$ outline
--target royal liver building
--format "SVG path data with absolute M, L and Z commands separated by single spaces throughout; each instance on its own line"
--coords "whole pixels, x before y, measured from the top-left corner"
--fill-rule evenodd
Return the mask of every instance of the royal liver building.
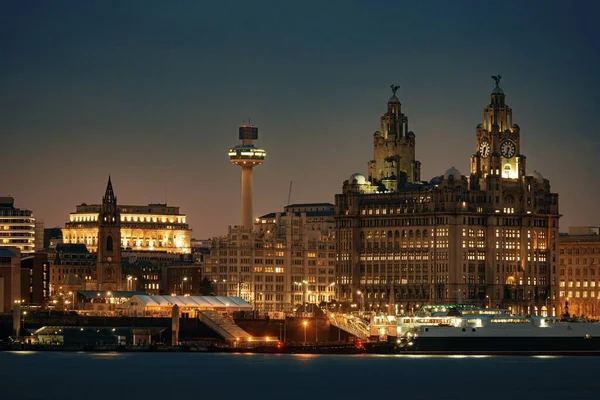
M 343 185 L 342 193 L 336 196 L 336 223 L 339 257 L 336 274 L 338 299 L 377 311 L 395 307 L 399 312 L 412 310 L 426 304 L 473 304 L 485 307 L 504 307 L 520 313 L 553 314 L 556 298 L 556 244 L 559 224 L 558 195 L 551 192 L 549 181 L 536 171 L 527 174 L 525 157 L 520 146 L 520 127 L 512 120 L 512 110 L 505 102 L 505 95 L 499 84 L 501 76 L 494 76 L 496 85 L 491 94 L 490 102 L 484 109 L 483 121 L 476 127 L 475 152 L 470 158 L 470 172 L 464 176 L 454 167 L 428 181 L 420 181 L 420 162 L 415 160 L 415 134 L 408 130 L 408 117 L 401 112 L 401 104 L 396 96 L 397 86 L 392 85 L 393 95 L 387 103 L 387 112 L 381 116 L 381 129 L 374 134 L 374 157 L 368 164 L 368 176 L 353 174 Z

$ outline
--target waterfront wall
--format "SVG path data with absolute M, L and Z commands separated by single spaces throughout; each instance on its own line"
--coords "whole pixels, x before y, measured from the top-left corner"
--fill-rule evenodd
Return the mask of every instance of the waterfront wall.
M 326 319 L 304 318 L 296 318 L 292 317 L 284 320 L 252 319 L 236 319 L 236 323 L 243 329 L 254 337 L 270 337 L 289 342 L 304 343 L 304 326 L 302 322 L 306 321 L 306 341 L 313 343 L 316 339 L 320 342 L 348 341 L 350 336 L 343 331 L 339 332 L 337 328 L 330 325 Z M 159 340 L 166 343 L 170 343 L 171 337 L 170 327 L 172 322 L 170 318 L 126 317 L 111 317 L 68 315 L 48 315 L 44 313 L 27 316 L 25 323 L 25 328 L 31 331 L 46 326 L 95 326 L 102 327 L 106 326 L 115 327 L 164 327 L 165 331 Z M 197 319 L 180 318 L 180 341 L 209 340 L 221 340 L 219 336 Z M 7 341 L 9 336 L 13 336 L 12 325 L 12 316 L 8 314 L 0 315 L 0 340 Z

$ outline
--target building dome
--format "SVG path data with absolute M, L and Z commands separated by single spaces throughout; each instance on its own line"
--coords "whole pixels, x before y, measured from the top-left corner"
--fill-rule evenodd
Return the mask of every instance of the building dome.
M 367 183 L 366 178 L 365 176 L 359 173 L 355 173 L 351 175 L 348 182 L 353 183 L 356 179 L 356 183 L 360 185 L 363 185 Z
M 493 95 L 501 94 L 503 95 L 504 93 L 502 89 L 498 86 L 497 86 L 493 89 L 492 94 Z
M 436 185 L 440 183 L 440 177 L 438 176 L 436 176 L 432 178 L 429 182 L 429 184 Z
M 544 178 L 541 173 L 540 173 L 536 170 L 534 170 L 531 175 L 531 176 L 539 182 L 543 182 L 544 180 Z
M 460 171 L 453 167 L 451 167 L 446 171 L 444 175 L 444 179 L 448 180 L 450 177 L 451 176 L 456 180 L 460 180 L 462 176 L 460 172 Z
M 388 105 L 390 103 L 397 103 L 399 104 L 400 102 L 396 95 L 394 93 L 393 97 L 392 95 L 388 101 Z
M 478 129 L 482 129 L 483 128 L 483 124 L 479 123 L 476 128 Z

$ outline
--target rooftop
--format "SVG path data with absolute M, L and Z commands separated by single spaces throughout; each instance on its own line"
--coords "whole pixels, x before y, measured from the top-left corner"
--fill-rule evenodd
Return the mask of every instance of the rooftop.
M 325 211 L 318 211 L 296 212 L 291 213 L 287 212 L 278 213 L 284 217 L 290 215 L 299 217 L 304 213 L 308 217 L 318 217 L 335 216 L 335 210 L 329 210 Z M 259 217 L 259 219 L 270 219 L 276 217 L 277 213 L 270 213 Z
M 87 249 L 86 245 L 81 243 L 75 244 L 60 243 L 56 245 L 56 252 L 63 253 L 89 254 L 89 250 Z
M 287 208 L 306 207 L 334 207 L 334 204 L 330 203 L 298 203 L 296 204 L 292 204 L 285 207 L 283 208 Z
M 0 257 L 13 257 L 15 256 L 14 252 L 6 248 L 4 248 L 0 247 Z
M 81 290 L 76 293 L 88 299 L 93 298 L 104 298 L 108 297 L 121 298 L 130 298 L 137 295 L 145 295 L 146 293 L 142 291 L 101 291 L 85 290 Z
M 131 306 L 133 301 L 138 301 L 148 307 L 170 307 L 177 305 L 180 307 L 207 308 L 211 309 L 216 308 L 242 308 L 250 310 L 252 309 L 252 305 L 239 297 L 217 296 L 163 296 L 155 295 L 151 296 L 142 294 L 143 295 L 136 295 L 131 298 L 129 303 Z

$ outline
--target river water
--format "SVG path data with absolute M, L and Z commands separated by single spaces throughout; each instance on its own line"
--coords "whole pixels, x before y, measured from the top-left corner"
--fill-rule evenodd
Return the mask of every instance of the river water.
M 0 352 L 0 399 L 118 400 L 123 399 L 285 399 L 412 399 L 501 399 L 505 400 L 526 399 L 600 399 L 600 357 L 488 357 L 377 355 L 276 355 L 252 354 L 172 353 Z

